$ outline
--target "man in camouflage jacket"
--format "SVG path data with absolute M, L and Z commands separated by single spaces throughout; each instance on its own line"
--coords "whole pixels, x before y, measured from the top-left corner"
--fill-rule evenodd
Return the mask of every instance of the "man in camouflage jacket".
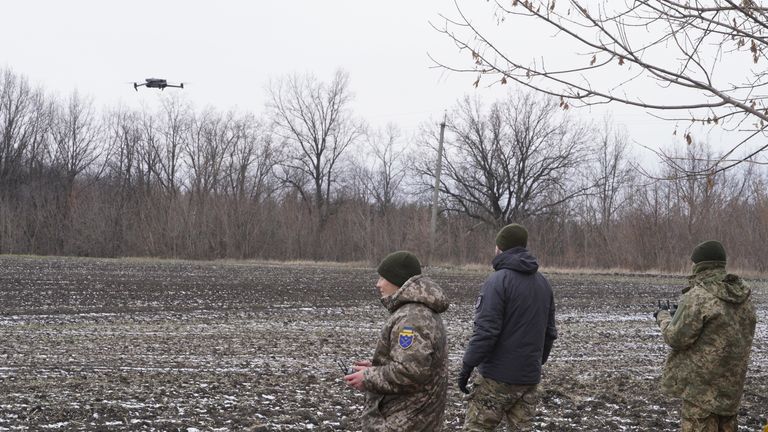
M 689 277 L 689 286 L 683 290 L 679 307 L 675 310 L 660 309 L 655 315 L 665 341 L 672 349 L 664 367 L 661 385 L 665 394 L 683 399 L 682 413 L 682 428 L 684 432 L 737 431 L 736 416 L 743 390 L 756 323 L 755 309 L 750 299 L 751 291 L 737 275 L 725 273 L 726 255 L 722 244 L 716 241 L 700 243 L 694 250 L 691 258 L 694 263 L 693 275 Z
M 440 314 L 448 309 L 449 303 L 441 288 L 433 281 L 421 275 L 421 269 L 417 258 L 408 252 L 400 251 L 388 255 L 382 262 L 377 270 L 380 276 L 377 286 L 382 296 L 381 301 L 391 314 L 381 332 L 372 361 L 357 361 L 354 368 L 357 372 L 346 376 L 345 380 L 349 386 L 366 391 L 366 407 L 362 417 L 364 431 L 439 431 L 443 428 L 448 379 L 447 364 L 447 341 L 445 328 Z

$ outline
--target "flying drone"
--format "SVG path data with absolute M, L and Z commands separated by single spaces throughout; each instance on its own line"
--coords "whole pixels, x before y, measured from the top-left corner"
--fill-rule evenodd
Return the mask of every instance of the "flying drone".
M 184 82 L 177 85 L 168 84 L 166 79 L 152 78 L 146 78 L 144 83 L 138 84 L 134 82 L 133 85 L 135 90 L 138 91 L 138 87 L 145 86 L 149 88 L 157 88 L 163 91 L 167 87 L 184 88 Z

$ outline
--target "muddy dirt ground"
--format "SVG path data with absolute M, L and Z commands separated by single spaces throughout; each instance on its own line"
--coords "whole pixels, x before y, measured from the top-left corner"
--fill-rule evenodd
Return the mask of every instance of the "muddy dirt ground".
M 358 416 L 364 397 L 343 385 L 336 361 L 370 358 L 375 338 L 387 315 L 374 293 L 374 269 L 304 265 L 14 257 L 0 257 L 0 431 L 32 430 L 145 431 L 350 431 L 359 430 Z M 543 431 L 675 431 L 678 427 L 680 400 L 669 400 L 659 393 L 659 377 L 667 350 L 651 317 L 656 299 L 675 299 L 684 282 L 681 277 L 552 274 L 560 336 L 545 368 L 535 429 Z M 425 272 L 443 286 L 453 303 L 444 317 L 449 333 L 452 375 L 445 430 L 460 430 L 465 402 L 453 382 L 471 328 L 473 303 L 485 273 L 430 269 Z M 751 280 L 759 320 L 740 417 L 741 431 L 758 431 L 768 415 L 768 283 Z

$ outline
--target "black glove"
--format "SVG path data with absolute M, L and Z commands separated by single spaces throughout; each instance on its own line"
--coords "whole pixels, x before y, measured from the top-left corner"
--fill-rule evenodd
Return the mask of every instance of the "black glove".
M 459 373 L 457 382 L 459 388 L 463 393 L 468 394 L 470 393 L 467 387 L 468 382 L 474 368 L 465 363 L 462 363 L 462 367 Z
M 669 312 L 672 317 L 674 317 L 675 314 L 678 307 L 678 305 L 676 304 L 671 304 L 669 308 Z
M 662 303 L 661 300 L 658 300 L 658 309 L 653 314 L 654 319 L 657 319 L 658 314 L 662 311 L 667 311 L 671 313 L 669 314 L 674 314 L 674 311 L 670 311 L 670 305 L 669 301 L 666 301 L 666 303 Z M 676 311 L 676 305 L 674 305 Z

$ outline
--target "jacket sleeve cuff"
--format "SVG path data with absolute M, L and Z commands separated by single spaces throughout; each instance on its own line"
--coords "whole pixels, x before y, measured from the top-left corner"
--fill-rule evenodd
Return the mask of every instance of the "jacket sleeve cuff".
M 371 367 L 366 369 L 363 376 L 363 384 L 366 391 L 370 392 L 377 393 L 377 387 L 374 382 L 373 376 L 375 372 L 375 367 Z
M 671 319 L 671 315 L 668 310 L 662 310 L 658 312 L 656 319 L 657 324 L 661 327 L 664 321 L 670 321 Z

